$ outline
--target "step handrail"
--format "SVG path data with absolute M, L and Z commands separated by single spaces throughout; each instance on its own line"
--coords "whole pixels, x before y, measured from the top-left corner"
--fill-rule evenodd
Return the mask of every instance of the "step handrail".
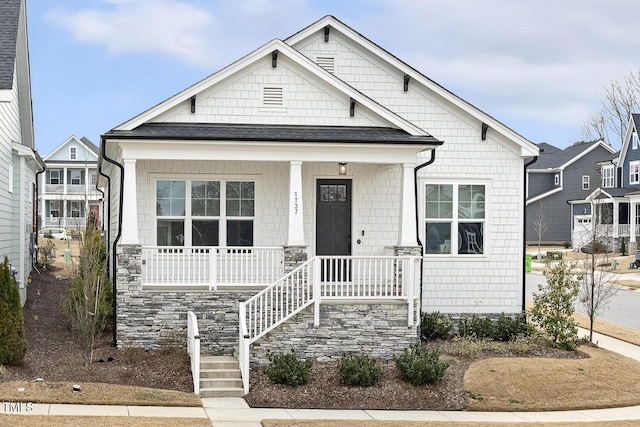
M 197 321 L 197 317 L 193 311 L 187 311 L 187 328 L 188 332 L 187 347 L 187 351 L 190 357 L 192 376 L 193 378 L 194 394 L 199 394 L 200 380 L 200 338 Z

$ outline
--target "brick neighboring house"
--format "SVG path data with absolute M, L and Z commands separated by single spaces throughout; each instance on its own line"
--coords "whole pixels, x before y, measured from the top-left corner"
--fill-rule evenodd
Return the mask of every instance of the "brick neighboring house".
M 553 244 L 561 244 L 572 241 L 573 222 L 576 215 L 591 215 L 589 203 L 572 202 L 586 199 L 600 184 L 601 179 L 598 162 L 611 159 L 616 150 L 601 140 L 589 142 L 578 142 L 564 149 L 560 149 L 547 143 L 539 143 L 540 153 L 537 161 L 527 168 L 527 190 L 526 213 L 527 217 L 526 234 L 526 244 L 538 244 L 539 238 L 542 243 Z M 541 228 L 545 232 L 539 237 Z M 542 224 L 542 228 L 537 225 Z
M 299 355 L 316 359 L 339 358 L 346 350 L 390 358 L 416 338 L 419 313 L 438 310 L 454 316 L 474 312 L 491 316 L 522 311 L 524 300 L 524 158 L 538 155 L 538 148 L 525 138 L 442 87 L 332 16 L 326 16 L 285 40 L 273 40 L 212 75 L 102 135 L 98 167 L 107 193 L 109 220 L 106 231 L 116 295 L 117 342 L 119 346 L 157 346 L 186 339 L 188 309 L 198 318 L 203 354 L 231 355 L 237 345 L 244 378 L 248 382 L 248 366 L 264 364 L 266 350 L 294 348 Z
M 26 284 L 32 268 L 32 259 L 34 255 L 36 218 L 36 175 L 44 170 L 44 163 L 35 150 L 31 96 L 31 89 L 27 32 L 26 9 L 25 0 L 3 0 L 0 4 L 0 263 L 7 256 L 18 281 L 22 305 L 26 300 Z
M 100 226 L 103 214 L 101 206 L 103 195 L 96 189 L 97 175 L 98 147 L 85 137 L 79 138 L 71 136 L 44 158 L 47 168 L 45 173 L 41 175 L 41 181 L 39 185 L 40 219 L 41 227 L 58 227 L 71 229 L 84 230 L 89 211 L 94 214 Z

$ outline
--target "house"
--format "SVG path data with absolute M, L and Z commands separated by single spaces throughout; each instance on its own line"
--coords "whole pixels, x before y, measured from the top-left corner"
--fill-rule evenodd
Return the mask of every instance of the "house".
M 274 39 L 212 75 L 102 135 L 98 168 L 107 193 L 108 226 L 106 231 L 115 290 L 118 346 L 152 346 L 185 341 L 188 310 L 197 316 L 203 354 L 231 355 L 238 345 L 242 371 L 266 362 L 265 351 L 294 348 L 298 354 L 322 360 L 351 351 L 389 358 L 415 340 L 419 313 L 438 310 L 454 316 L 469 312 L 491 315 L 521 312 L 524 301 L 524 159 L 539 154 L 536 145 L 436 83 L 334 17 L 328 15 L 285 40 Z
M 526 235 L 526 243 L 532 244 L 540 242 L 547 244 L 561 244 L 572 241 L 572 234 L 574 214 L 590 215 L 589 204 L 571 204 L 570 201 L 583 200 L 599 186 L 601 177 L 597 163 L 602 160 L 611 158 L 615 150 L 603 141 L 599 140 L 588 142 L 578 142 L 562 150 L 547 143 L 538 144 L 540 151 L 538 159 L 527 168 L 527 190 L 526 213 L 527 218 Z
M 26 284 L 31 271 L 35 245 L 34 235 L 36 220 L 36 174 L 44 171 L 44 163 L 35 150 L 32 109 L 25 0 L 7 0 L 0 2 L 0 81 L 0 260 L 8 257 L 18 282 L 22 305 L 26 300 Z
M 101 207 L 103 196 L 96 188 L 97 176 L 98 147 L 85 137 L 79 138 L 71 136 L 43 159 L 46 165 L 46 172 L 40 175 L 41 182 L 39 184 L 40 221 L 41 227 L 54 227 L 83 230 L 89 213 L 93 213 L 100 227 L 103 213 Z
M 583 200 L 576 200 L 573 204 L 590 205 L 589 213 L 595 214 L 583 219 L 589 227 L 583 225 L 581 232 L 577 225 L 576 232 L 591 236 L 617 250 L 621 245 L 621 240 L 625 239 L 627 250 L 633 253 L 637 248 L 637 237 L 640 233 L 640 150 L 638 142 L 638 132 L 640 128 L 640 114 L 631 114 L 629 120 L 620 152 L 613 158 L 603 160 L 598 165 L 601 172 L 600 186 L 591 193 Z M 576 223 L 581 219 L 576 216 Z

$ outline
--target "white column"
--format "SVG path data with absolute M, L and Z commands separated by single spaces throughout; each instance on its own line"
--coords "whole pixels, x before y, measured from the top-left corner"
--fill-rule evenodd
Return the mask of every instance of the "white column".
M 414 164 L 402 164 L 402 187 L 401 192 L 399 236 L 398 246 L 417 246 L 417 234 L 415 210 L 416 206 L 415 191 L 414 168 Z
M 636 209 L 636 204 L 632 199 L 630 202 L 630 215 L 631 219 L 630 224 L 630 243 L 632 243 L 636 242 Z
M 290 166 L 289 206 L 288 221 L 288 231 L 287 246 L 305 246 L 304 235 L 303 211 L 302 182 L 301 161 L 291 161 Z
M 137 211 L 137 194 L 136 163 L 136 159 L 123 159 L 124 169 L 124 181 L 122 186 L 123 196 L 123 204 L 121 212 L 122 218 L 122 235 L 121 244 L 139 244 L 138 235 L 137 222 L 138 218 Z
M 613 202 L 613 228 L 614 226 L 613 233 L 613 237 L 615 238 L 619 237 L 619 202 L 615 200 Z

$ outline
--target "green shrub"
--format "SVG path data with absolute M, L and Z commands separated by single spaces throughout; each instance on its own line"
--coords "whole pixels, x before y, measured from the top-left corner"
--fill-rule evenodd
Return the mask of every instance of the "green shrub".
M 0 266 L 0 365 L 19 365 L 22 361 L 26 353 L 27 347 L 20 297 L 16 281 L 12 275 L 10 270 L 8 258 L 6 256 L 4 261 Z
M 38 261 L 40 265 L 46 269 L 50 267 L 55 260 L 56 254 L 56 248 L 55 244 L 52 240 L 48 239 L 41 239 L 38 249 Z
M 383 376 L 383 369 L 376 365 L 376 361 L 366 355 L 355 355 L 348 353 L 350 354 L 345 355 L 341 361 L 339 370 L 342 382 L 346 385 L 353 386 L 361 386 L 368 387 L 373 385 Z
M 458 324 L 458 332 L 461 337 L 469 337 L 477 339 L 492 339 L 495 335 L 495 324 L 489 317 L 482 317 L 477 314 L 474 314 L 470 317 L 462 317 Z
M 416 343 L 405 349 L 400 357 L 394 357 L 394 360 L 403 380 L 417 386 L 441 381 L 447 368 L 449 367 L 449 363 L 445 361 L 441 361 L 439 349 L 435 349 L 431 351 L 422 347 L 420 343 Z
M 265 370 L 268 377 L 272 382 L 279 384 L 283 384 L 294 387 L 308 383 L 311 378 L 311 370 L 313 363 L 311 360 L 301 361 L 296 355 L 292 349 L 290 353 L 280 353 L 274 354 L 268 351 L 267 355 L 269 362 Z
M 455 356 L 470 358 L 475 358 L 486 352 L 496 355 L 509 355 L 513 354 L 520 355 L 525 355 L 534 350 L 548 346 L 548 341 L 540 339 L 537 335 L 530 336 L 520 336 L 511 341 L 505 342 L 501 342 L 485 339 L 480 340 L 470 337 L 455 337 L 448 348 L 448 352 Z
M 512 316 L 502 313 L 495 324 L 494 330 L 494 334 L 492 338 L 498 341 L 506 342 L 514 340 L 518 337 L 525 336 L 529 336 L 533 333 L 533 329 L 531 326 L 527 325 L 525 315 L 521 313 L 515 316 Z
M 453 329 L 453 323 L 447 314 L 442 314 L 437 311 L 432 313 L 423 313 L 421 319 L 421 334 L 422 338 L 428 341 L 436 339 L 446 339 L 450 337 Z

